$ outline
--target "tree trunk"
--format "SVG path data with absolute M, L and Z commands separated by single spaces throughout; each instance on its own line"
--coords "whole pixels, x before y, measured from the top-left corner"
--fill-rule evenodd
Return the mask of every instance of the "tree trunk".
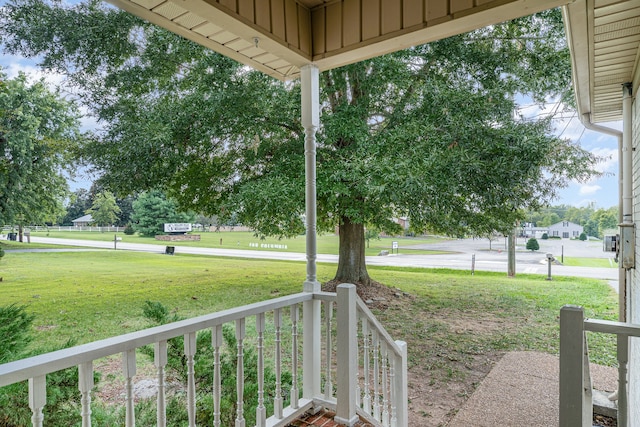
M 23 243 L 23 225 L 21 224 L 19 224 L 18 229 L 18 238 L 19 242 Z
M 369 285 L 371 280 L 366 269 L 365 256 L 364 224 L 352 223 L 349 218 L 343 216 L 339 229 L 339 257 L 337 273 L 334 280 L 344 283 L 351 283 L 365 286 Z

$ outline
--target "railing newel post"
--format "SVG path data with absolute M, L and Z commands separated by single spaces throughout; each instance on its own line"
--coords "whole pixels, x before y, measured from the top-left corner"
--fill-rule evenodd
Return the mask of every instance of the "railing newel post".
M 591 387 L 588 370 L 588 358 L 584 327 L 584 312 L 582 307 L 567 305 L 560 310 L 560 360 L 559 403 L 559 425 L 565 427 L 587 427 L 592 425 L 592 412 Z
M 408 427 L 408 393 L 407 389 L 408 379 L 408 352 L 407 343 L 403 341 L 397 340 L 395 342 L 400 349 L 401 353 L 400 355 L 394 357 L 394 369 L 395 371 L 394 382 L 392 386 L 394 390 L 394 397 L 397 415 L 397 419 L 396 423 L 397 427 Z
M 336 322 L 338 326 L 337 333 L 337 405 L 335 421 L 348 426 L 354 426 L 359 420 L 356 411 L 355 397 L 356 389 L 355 372 L 358 368 L 356 347 L 357 337 L 357 301 L 356 286 L 352 284 L 340 284 L 337 288 L 337 305 Z

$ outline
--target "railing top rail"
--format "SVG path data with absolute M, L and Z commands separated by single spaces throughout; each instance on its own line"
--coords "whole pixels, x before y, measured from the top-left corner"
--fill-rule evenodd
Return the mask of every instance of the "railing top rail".
M 166 340 L 250 316 L 286 307 L 312 299 L 314 294 L 303 292 L 295 294 L 218 312 L 122 335 L 93 342 L 0 365 L 0 387 L 72 367 L 104 357 L 140 347 L 157 342 Z
M 386 330 L 380 323 L 359 296 L 357 299 L 357 305 L 358 309 L 361 313 L 368 321 L 378 332 L 382 338 L 386 341 L 390 348 L 396 356 L 402 357 L 403 352 Z
M 592 332 L 597 332 L 640 337 L 640 325 L 613 321 L 594 319 L 585 319 L 584 324 L 584 330 Z

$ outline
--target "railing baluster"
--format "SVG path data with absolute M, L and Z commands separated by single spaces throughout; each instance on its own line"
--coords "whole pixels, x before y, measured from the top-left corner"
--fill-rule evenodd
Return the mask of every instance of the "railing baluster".
M 196 333 L 194 332 L 184 335 L 184 352 L 187 359 L 187 372 L 188 376 L 187 391 L 187 408 L 189 424 L 190 427 L 195 427 L 196 423 L 195 380 L 195 364 L 196 342 Z
M 331 375 L 332 369 L 332 332 L 333 302 L 329 301 L 324 304 L 325 310 L 325 325 L 326 351 L 325 349 L 326 357 L 325 377 L 324 394 L 326 399 L 332 398 L 333 388 Z
M 246 331 L 244 318 L 236 320 L 237 357 L 237 376 L 236 380 L 237 388 L 237 405 L 235 427 L 245 427 L 244 408 L 244 342 Z
M 166 395 L 165 372 L 165 368 L 168 360 L 167 357 L 167 341 L 165 340 L 154 343 L 154 362 L 157 372 L 157 427 L 166 427 Z
M 370 335 L 368 321 L 364 316 L 362 320 L 363 348 L 364 356 L 363 354 L 364 362 L 364 388 L 363 409 L 367 414 L 371 415 L 372 413 L 371 405 L 370 382 Z
M 265 319 L 264 313 L 256 314 L 257 349 L 258 351 L 257 369 L 258 379 L 258 405 L 256 409 L 256 427 L 266 427 L 266 408 L 264 404 L 264 341 Z
M 379 343 L 378 334 L 376 330 L 372 330 L 373 352 L 374 371 L 373 396 L 373 413 L 374 417 L 377 421 L 381 422 L 381 410 L 380 406 L 379 383 L 379 355 L 380 347 Z
M 213 391 L 214 419 L 214 427 L 220 427 L 221 423 L 221 372 L 220 349 L 222 345 L 223 336 L 222 331 L 222 325 L 217 325 L 212 328 L 212 343 L 214 354 L 214 368 Z
M 94 385 L 93 374 L 93 367 L 92 362 L 86 362 L 79 365 L 78 368 L 79 382 L 78 387 L 81 394 L 81 407 L 82 427 L 91 427 L 91 391 Z
M 28 379 L 29 397 L 29 406 L 32 412 L 31 420 L 34 427 L 42 427 L 44 419 L 43 413 L 43 409 L 46 404 L 46 376 L 44 375 Z
M 356 392 L 355 401 L 356 407 L 361 408 L 362 398 L 361 393 L 359 371 L 359 350 L 357 334 L 357 327 L 359 316 L 356 309 L 355 319 L 356 317 L 356 335 L 355 344 L 356 364 L 356 368 L 354 373 L 355 379 L 355 394 Z
M 136 356 L 135 349 L 131 349 L 123 352 L 123 373 L 125 377 L 126 405 L 126 414 L 125 423 L 126 427 L 135 427 L 134 395 L 133 386 L 133 378 L 136 374 Z
M 299 312 L 299 308 L 297 304 L 290 306 L 291 311 L 292 333 L 292 381 L 290 399 L 290 407 L 297 410 L 299 407 L 298 373 L 298 330 Z
M 276 309 L 274 312 L 275 345 L 275 372 L 276 376 L 275 381 L 274 412 L 274 417 L 277 419 L 283 419 L 283 400 L 282 395 L 281 372 L 281 337 L 282 313 L 280 309 Z
M 383 427 L 389 427 L 389 399 L 388 376 L 388 350 L 386 342 L 383 341 L 381 346 L 382 360 L 382 395 L 383 399 L 382 410 L 382 421 Z

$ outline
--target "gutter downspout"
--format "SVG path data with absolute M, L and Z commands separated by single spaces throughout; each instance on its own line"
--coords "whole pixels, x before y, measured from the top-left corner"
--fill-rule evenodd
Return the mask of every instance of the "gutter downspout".
M 630 179 L 627 186 L 624 185 L 625 179 L 625 175 L 631 175 L 631 167 L 626 171 L 624 158 L 625 154 L 623 147 L 623 133 L 618 130 L 595 124 L 591 121 L 591 117 L 590 113 L 584 113 L 580 118 L 583 125 L 588 129 L 597 132 L 617 137 L 618 141 L 619 171 L 619 222 L 622 223 L 625 218 L 625 213 L 624 196 L 627 190 L 631 192 Z M 626 318 L 626 299 L 627 287 L 626 272 L 622 267 L 620 262 L 618 271 L 619 307 L 619 321 L 624 322 Z M 627 218 L 631 218 L 630 211 L 628 213 Z

